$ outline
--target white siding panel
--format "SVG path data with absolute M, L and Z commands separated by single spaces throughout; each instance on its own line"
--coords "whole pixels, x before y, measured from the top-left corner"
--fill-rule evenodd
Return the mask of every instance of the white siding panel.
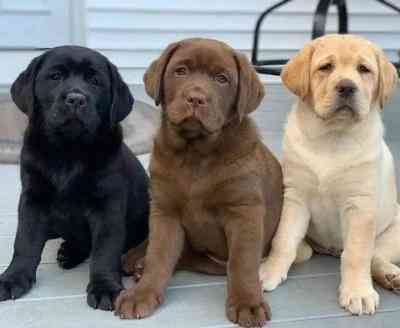
M 4 63 L 0 67 L 3 68 L 3 73 L 0 78 L 0 89 L 5 90 L 11 85 L 18 76 L 27 66 L 34 57 L 38 56 L 43 52 L 39 51 L 0 51 L 0 63 Z M 12 61 L 12 64 L 9 62 Z
M 163 48 L 170 43 L 186 38 L 197 37 L 214 38 L 226 42 L 235 48 L 240 49 L 251 50 L 253 33 L 252 32 L 215 30 L 199 31 L 174 31 L 154 29 L 155 30 L 145 29 L 127 30 L 121 29 L 117 32 L 109 29 L 96 29 L 91 31 L 88 37 L 88 46 L 101 49 L 131 49 L 133 52 L 136 49 L 156 49 Z M 284 31 L 264 32 L 261 37 L 260 47 L 266 50 L 300 49 L 310 38 L 309 32 L 293 31 L 288 32 Z M 378 43 L 381 47 L 390 50 L 396 49 L 396 45 L 400 45 L 400 33 L 392 33 L 388 32 L 361 32 L 357 34 L 368 38 L 372 41 Z
M 119 19 L 105 11 L 91 11 L 87 21 L 89 29 L 108 28 L 117 31 L 127 29 L 139 29 L 180 30 L 200 31 L 215 30 L 252 31 L 260 13 L 224 13 L 224 19 L 221 18 L 221 13 L 208 13 L 194 12 L 186 13 L 178 12 L 128 11 L 115 13 Z M 353 15 L 349 23 L 349 27 L 353 33 L 371 31 L 371 32 L 382 31 L 400 32 L 400 15 L 370 14 L 363 15 Z M 313 13 L 292 13 L 276 12 L 269 16 L 263 25 L 263 31 L 270 31 L 295 30 L 308 32 L 312 29 Z M 337 31 L 337 16 L 333 13 L 329 15 L 327 27 L 328 31 Z M 371 24 L 371 20 L 380 19 L 379 24 Z
M 67 1 L 56 1 L 34 0 L 25 1 L 3 0 L 0 3 L 0 47 L 45 47 L 54 46 L 70 42 L 69 25 L 69 6 Z
M 143 73 L 152 60 L 154 60 L 169 43 L 188 37 L 206 37 L 219 39 L 250 56 L 252 45 L 254 25 L 259 14 L 269 6 L 275 4 L 278 0 L 253 0 L 249 1 L 237 0 L 224 1 L 220 0 L 204 0 L 200 1 L 184 0 L 136 0 L 87 0 L 87 42 L 88 46 L 98 49 L 119 66 L 123 75 L 129 83 L 141 84 Z M 263 25 L 259 59 L 282 58 L 289 58 L 310 39 L 313 15 L 318 0 L 295 0 L 269 16 Z M 397 58 L 396 50 L 400 44 L 400 15 L 372 0 L 347 0 L 349 11 L 349 28 L 351 32 L 364 36 L 377 43 L 383 48 L 393 61 Z M 327 32 L 335 32 L 337 27 L 337 17 L 335 9 L 331 9 L 328 21 Z M 277 81 L 276 78 L 263 76 L 263 81 Z
M 138 0 L 134 1 L 130 0 L 88 0 L 88 6 L 90 9 L 103 10 L 108 10 L 113 9 L 123 11 L 131 10 L 134 11 L 140 10 L 149 11 L 187 11 L 210 12 L 218 11 L 225 12 L 229 11 L 233 12 L 237 11 L 244 12 L 259 12 L 272 5 L 278 2 L 278 0 L 252 0 L 248 1 L 238 0 L 204 0 L 200 1 L 186 0 Z M 385 7 L 374 1 L 368 0 L 352 0 L 347 1 L 349 9 L 357 14 L 362 13 L 384 13 L 393 14 L 393 12 Z M 283 7 L 278 11 L 299 13 L 304 12 L 313 12 L 318 1 L 316 0 L 296 0 Z
M 10 85 L 35 55 L 40 54 L 37 52 L 32 52 L 27 49 L 52 47 L 58 45 L 75 43 L 79 41 L 77 35 L 80 25 L 75 23 L 73 28 L 72 25 L 71 9 L 78 7 L 73 4 L 80 0 L 0 0 L 0 92 L 7 92 Z M 86 6 L 81 1 L 83 15 L 85 15 Z M 10 49 L 20 49 L 17 51 L 10 51 Z M 86 29 L 84 28 L 84 34 L 86 34 Z

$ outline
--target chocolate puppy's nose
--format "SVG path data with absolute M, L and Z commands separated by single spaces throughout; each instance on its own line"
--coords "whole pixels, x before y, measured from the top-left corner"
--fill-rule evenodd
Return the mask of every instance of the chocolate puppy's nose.
M 83 108 L 87 106 L 87 101 L 86 96 L 80 93 L 72 92 L 66 96 L 65 103 L 69 108 L 74 109 L 79 109 Z
M 191 105 L 195 107 L 205 106 L 207 101 L 205 96 L 198 92 L 190 91 L 192 92 L 188 92 L 186 96 L 186 102 Z
M 347 98 L 351 96 L 357 91 L 357 87 L 354 83 L 354 82 L 348 79 L 342 79 L 336 86 L 336 90 L 340 97 Z

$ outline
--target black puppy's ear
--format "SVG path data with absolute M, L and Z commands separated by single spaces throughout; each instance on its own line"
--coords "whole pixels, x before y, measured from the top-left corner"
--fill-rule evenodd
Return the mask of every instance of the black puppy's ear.
M 134 99 L 127 85 L 123 80 L 116 66 L 109 61 L 109 67 L 110 71 L 111 81 L 112 101 L 110 113 L 110 121 L 111 125 L 116 124 L 124 119 L 131 112 L 134 103 Z
M 35 87 L 35 79 L 38 72 L 44 56 L 43 54 L 33 59 L 26 69 L 23 71 L 13 83 L 11 87 L 11 95 L 12 99 L 19 109 L 24 113 L 29 116 L 31 116 L 34 110 L 35 104 L 35 95 L 34 91 Z

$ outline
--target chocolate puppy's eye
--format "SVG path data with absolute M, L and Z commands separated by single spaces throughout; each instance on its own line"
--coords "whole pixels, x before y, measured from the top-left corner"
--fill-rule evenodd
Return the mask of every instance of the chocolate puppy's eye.
M 60 72 L 55 72 L 49 75 L 50 79 L 55 80 L 59 80 L 63 77 L 62 76 Z
M 228 83 L 229 80 L 228 79 L 224 74 L 218 74 L 215 76 L 215 80 L 219 83 L 223 84 Z
M 370 69 L 366 66 L 362 64 L 360 64 L 357 69 L 359 69 L 357 70 L 361 73 L 369 73 L 370 71 Z
M 175 75 L 178 76 L 183 76 L 187 75 L 187 68 L 185 67 L 181 66 L 175 69 Z
M 330 63 L 326 63 L 319 67 L 319 71 L 328 72 L 332 70 L 333 69 L 333 65 Z

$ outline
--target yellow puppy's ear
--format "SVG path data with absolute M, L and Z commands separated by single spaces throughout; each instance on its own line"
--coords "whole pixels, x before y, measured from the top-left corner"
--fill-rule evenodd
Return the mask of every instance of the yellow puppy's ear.
M 311 44 L 307 44 L 304 48 L 297 53 L 283 68 L 281 75 L 281 78 L 285 86 L 292 92 L 303 100 L 308 96 L 310 89 L 310 76 L 311 62 L 312 56 L 314 52 L 314 48 Z
M 378 99 L 380 108 L 382 109 L 391 96 L 395 89 L 398 83 L 398 76 L 397 71 L 395 67 L 388 59 L 384 53 L 381 49 L 376 49 L 379 70 L 378 87 Z
M 246 115 L 257 109 L 265 95 L 264 87 L 257 74 L 257 73 L 245 55 L 235 52 L 234 57 L 236 61 L 239 78 L 238 86 L 237 101 L 236 105 L 239 118 L 239 121 L 241 121 L 245 115 Z
M 145 85 L 145 89 L 147 93 L 150 97 L 154 99 L 156 105 L 159 105 L 163 100 L 163 80 L 166 68 L 170 60 L 174 53 L 180 45 L 179 43 L 172 43 L 166 48 L 158 59 L 153 61 L 146 71 L 144 75 L 143 80 Z

